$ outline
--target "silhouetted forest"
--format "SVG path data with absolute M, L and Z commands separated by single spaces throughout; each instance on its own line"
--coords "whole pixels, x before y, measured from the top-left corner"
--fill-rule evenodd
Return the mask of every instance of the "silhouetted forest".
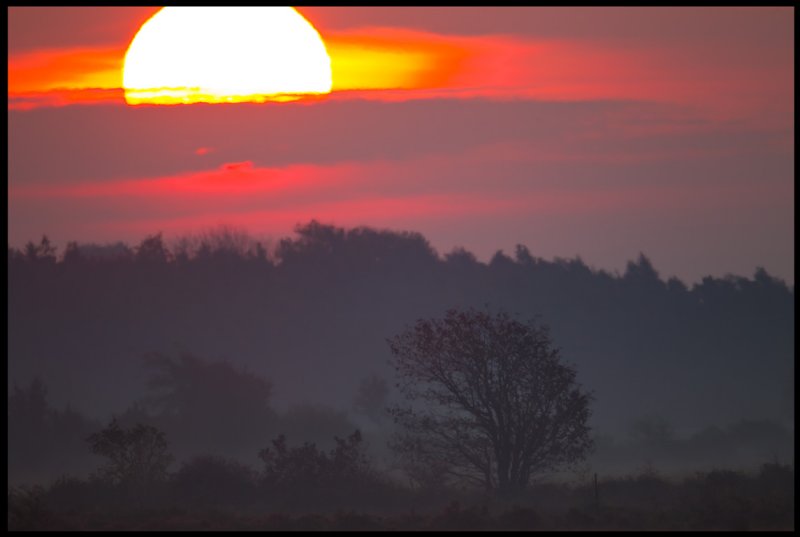
M 462 248 L 440 256 L 422 235 L 364 228 L 343 229 L 314 222 L 297 227 L 295 236 L 267 244 L 229 227 L 165 242 L 161 234 L 146 237 L 139 245 L 69 243 L 61 253 L 47 239 L 8 251 L 8 384 L 9 485 L 50 484 L 45 488 L 11 488 L 8 497 L 19 527 L 38 524 L 37 508 L 71 527 L 83 527 L 81 521 L 58 518 L 70 505 L 130 504 L 132 497 L 110 488 L 110 475 L 98 469 L 114 443 L 161 434 L 168 454 L 158 486 L 149 483 L 146 497 L 157 505 L 273 505 L 275 512 L 293 513 L 302 495 L 306 512 L 338 512 L 332 520 L 275 519 L 261 527 L 452 527 L 483 523 L 495 527 L 588 527 L 590 518 L 604 527 L 637 527 L 637 511 L 626 503 L 643 486 L 662 510 L 685 515 L 677 498 L 703 487 L 721 487 L 719 509 L 735 518 L 735 501 L 755 502 L 762 487 L 779 488 L 776 520 L 786 521 L 786 479 L 792 476 L 794 433 L 794 290 L 759 267 L 752 276 L 707 277 L 690 287 L 674 277 L 665 281 L 643 254 L 620 275 L 589 267 L 580 258 L 545 261 L 520 244 L 511 255 L 498 251 L 487 264 Z M 452 492 L 461 504 L 437 504 L 436 483 L 400 465 L 388 445 L 396 426 L 385 408 L 399 399 L 386 342 L 419 319 L 439 316 L 453 307 L 507 312 L 546 323 L 557 348 L 593 398 L 590 421 L 594 452 L 571 476 L 583 485 L 562 484 L 545 494 L 537 481 L 529 494 L 562 499 L 561 507 L 580 511 L 570 526 L 556 516 L 517 509 L 474 511 L 468 491 Z M 594 505 L 587 479 L 594 471 L 606 476 L 641 475 L 606 479 L 624 492 L 614 507 Z M 397 504 L 396 517 L 425 506 L 435 510 L 402 523 L 349 513 Z M 723 526 L 768 524 L 768 508 L 754 503 L 744 522 L 726 520 Z M 750 473 L 693 474 L 703 468 L 741 469 Z M 227 518 L 199 527 L 250 527 Z M 664 480 L 653 471 L 684 476 L 682 482 Z M 713 515 L 693 513 L 699 522 Z

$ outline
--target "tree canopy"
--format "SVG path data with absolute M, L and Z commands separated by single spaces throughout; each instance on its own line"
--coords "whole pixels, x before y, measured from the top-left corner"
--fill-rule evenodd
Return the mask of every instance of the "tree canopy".
M 396 405 L 392 411 L 403 431 L 396 440 L 395 447 L 402 457 L 414 464 L 447 464 L 442 473 L 503 491 L 517 490 L 526 487 L 532 475 L 583 459 L 592 446 L 588 425 L 590 396 L 576 383 L 576 370 L 561 362 L 559 350 L 553 346 L 546 327 L 531 321 L 523 323 L 502 312 L 495 314 L 473 310 L 449 310 L 443 319 L 423 319 L 388 341 L 399 380 L 398 387 L 410 404 L 404 407 Z

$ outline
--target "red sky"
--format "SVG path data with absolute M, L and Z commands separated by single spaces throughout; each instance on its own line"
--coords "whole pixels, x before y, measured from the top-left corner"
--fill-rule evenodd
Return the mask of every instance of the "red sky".
M 663 274 L 693 282 L 705 275 L 752 274 L 757 265 L 793 283 L 794 260 L 794 130 L 793 9 L 783 8 L 358 8 L 298 8 L 319 31 L 331 56 L 334 88 L 327 97 L 283 103 L 130 107 L 124 103 L 121 70 L 125 50 L 138 29 L 158 8 L 9 8 L 9 244 L 17 246 L 46 232 L 56 243 L 122 240 L 137 243 L 145 234 L 160 231 L 171 237 L 221 224 L 240 226 L 259 236 L 279 237 L 312 218 L 344 226 L 366 225 L 422 232 L 442 254 L 462 245 L 486 261 L 498 248 L 510 253 L 518 242 L 544 258 L 580 256 L 596 268 L 624 270 L 625 262 L 644 251 Z

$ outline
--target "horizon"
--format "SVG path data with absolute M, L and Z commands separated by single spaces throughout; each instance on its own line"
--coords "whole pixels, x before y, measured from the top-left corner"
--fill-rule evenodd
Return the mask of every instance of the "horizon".
M 703 279 L 710 277 L 715 279 L 738 278 L 752 279 L 757 270 L 764 269 L 771 277 L 780 280 L 794 293 L 793 273 L 787 278 L 772 272 L 766 266 L 755 264 L 748 273 L 738 273 L 731 271 L 716 274 L 708 273 L 699 273 L 694 279 L 676 274 L 670 274 L 663 270 L 658 261 L 643 251 L 639 251 L 612 267 L 600 266 L 578 253 L 571 255 L 554 254 L 550 256 L 535 251 L 527 244 L 517 243 L 508 248 L 485 249 L 476 251 L 462 244 L 455 244 L 449 248 L 438 246 L 422 232 L 410 229 L 398 229 L 366 225 L 347 227 L 312 219 L 304 223 L 297 223 L 294 230 L 287 234 L 275 235 L 253 233 L 247 229 L 223 224 L 182 233 L 166 234 L 161 231 L 145 234 L 138 238 L 126 239 L 75 240 L 71 239 L 54 240 L 50 234 L 45 233 L 34 239 L 30 239 L 8 246 L 21 252 L 27 243 L 38 244 L 42 236 L 46 236 L 57 250 L 56 259 L 62 260 L 65 248 L 69 242 L 76 242 L 79 247 L 90 246 L 109 247 L 121 244 L 133 249 L 148 237 L 162 235 L 166 247 L 171 250 L 182 240 L 189 239 L 201 240 L 205 236 L 221 233 L 241 234 L 254 241 L 260 242 L 269 256 L 273 256 L 276 248 L 280 240 L 296 236 L 296 229 L 314 222 L 346 231 L 358 229 L 370 229 L 375 231 L 399 234 L 421 234 L 435 252 L 439 260 L 443 260 L 451 253 L 463 250 L 473 255 L 479 264 L 488 265 L 494 256 L 501 253 L 513 260 L 516 246 L 526 247 L 533 257 L 550 263 L 579 260 L 594 272 L 603 272 L 618 278 L 623 277 L 629 263 L 635 263 L 642 255 L 653 265 L 661 281 L 666 282 L 673 278 L 677 279 L 690 288 L 702 284 Z

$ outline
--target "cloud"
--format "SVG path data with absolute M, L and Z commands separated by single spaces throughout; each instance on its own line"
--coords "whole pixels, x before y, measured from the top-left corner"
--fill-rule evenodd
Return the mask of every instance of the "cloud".
M 10 55 L 42 49 L 67 48 L 104 47 L 109 46 L 126 47 L 140 26 L 161 7 L 95 7 L 81 6 L 53 7 L 9 6 L 8 11 L 8 49 Z
M 120 89 L 94 88 L 72 89 L 56 89 L 38 92 L 25 92 L 9 95 L 8 104 L 9 111 L 23 111 L 46 107 L 61 107 L 79 104 L 83 106 L 96 105 L 119 104 L 124 97 L 124 92 Z
M 313 219 L 344 226 L 366 225 L 424 232 L 441 252 L 463 244 L 486 261 L 499 247 L 511 252 L 516 243 L 528 244 L 542 257 L 581 255 L 587 261 L 603 267 L 624 268 L 624 262 L 643 250 L 667 273 L 691 280 L 715 270 L 724 259 L 726 271 L 750 274 L 754 258 L 784 278 L 790 275 L 784 253 L 792 247 L 793 184 L 789 181 L 747 182 L 752 173 L 781 174 L 792 164 L 790 155 L 779 165 L 754 158 L 694 157 L 683 163 L 673 158 L 582 160 L 525 153 L 514 143 L 483 146 L 457 155 L 432 155 L 398 161 L 344 162 L 320 165 L 256 166 L 249 162 L 230 162 L 213 169 L 175 175 L 12 188 L 9 192 L 9 239 L 12 244 L 46 233 L 56 240 L 140 240 L 142 236 L 159 230 L 173 236 L 223 224 L 244 228 L 257 235 L 285 236 L 297 224 Z M 702 172 L 711 171 L 722 176 L 708 181 Z
M 647 10 L 603 10 L 603 18 L 645 22 L 652 32 L 610 36 L 603 32 L 574 35 L 565 24 L 561 36 L 499 33 L 452 35 L 410 27 L 384 26 L 335 27 L 322 32 L 333 65 L 333 97 L 391 101 L 438 98 L 459 99 L 528 99 L 564 101 L 608 99 L 641 100 L 697 106 L 725 118 L 752 118 L 786 123 L 786 118 L 793 109 L 793 59 L 791 33 L 786 31 L 783 11 L 755 11 L 749 27 L 740 11 L 718 10 L 717 20 L 706 11 L 664 10 L 661 27 Z M 77 47 L 10 54 L 9 59 L 9 104 L 14 108 L 40 106 L 95 102 L 98 94 L 92 88 L 119 89 L 125 46 Z M 589 11 L 581 10 L 569 15 L 544 9 L 543 14 L 559 20 L 583 20 Z M 696 39 L 704 28 L 709 38 L 703 41 Z M 526 10 L 523 19 L 530 19 L 535 11 Z M 680 29 L 677 25 L 681 17 L 689 17 Z M 674 35 L 685 35 L 692 38 L 676 40 Z M 58 95 L 61 90 L 69 94 L 69 98 Z M 751 42 L 741 39 L 752 34 Z M 486 28 L 495 28 L 488 19 Z M 428 14 L 435 19 L 436 9 Z
M 457 155 L 491 145 L 506 147 L 509 165 L 518 165 L 513 153 L 537 155 L 542 159 L 564 159 L 574 161 L 665 159 L 699 155 L 791 154 L 792 129 L 759 129 L 737 122 L 718 122 L 692 113 L 692 109 L 622 101 L 545 103 L 536 101 L 436 100 L 383 103 L 355 99 L 306 104 L 299 103 L 256 105 L 157 107 L 93 106 L 9 112 L 9 184 L 13 186 L 101 181 L 125 178 L 166 176 L 202 170 L 232 162 L 252 161 L 255 168 L 304 164 L 415 159 L 428 155 Z M 196 159 L 197 148 L 215 149 Z
M 297 8 L 324 36 L 334 32 L 353 31 L 367 27 L 391 26 L 444 35 L 469 36 L 504 35 L 535 39 L 565 39 L 591 42 L 608 41 L 643 47 L 656 44 L 676 45 L 682 43 L 705 46 L 711 43 L 725 43 L 731 50 L 750 49 L 764 45 L 791 48 L 793 41 L 793 10 L 789 7 L 772 8 L 666 7 L 497 7 L 387 7 L 367 6 L 344 8 L 338 7 L 303 7 Z
M 126 48 L 112 47 L 86 48 L 41 50 L 9 56 L 8 69 L 9 76 L 8 89 L 10 95 L 23 93 L 44 92 L 56 89 L 82 89 L 91 88 L 120 89 L 122 82 L 122 65 Z

